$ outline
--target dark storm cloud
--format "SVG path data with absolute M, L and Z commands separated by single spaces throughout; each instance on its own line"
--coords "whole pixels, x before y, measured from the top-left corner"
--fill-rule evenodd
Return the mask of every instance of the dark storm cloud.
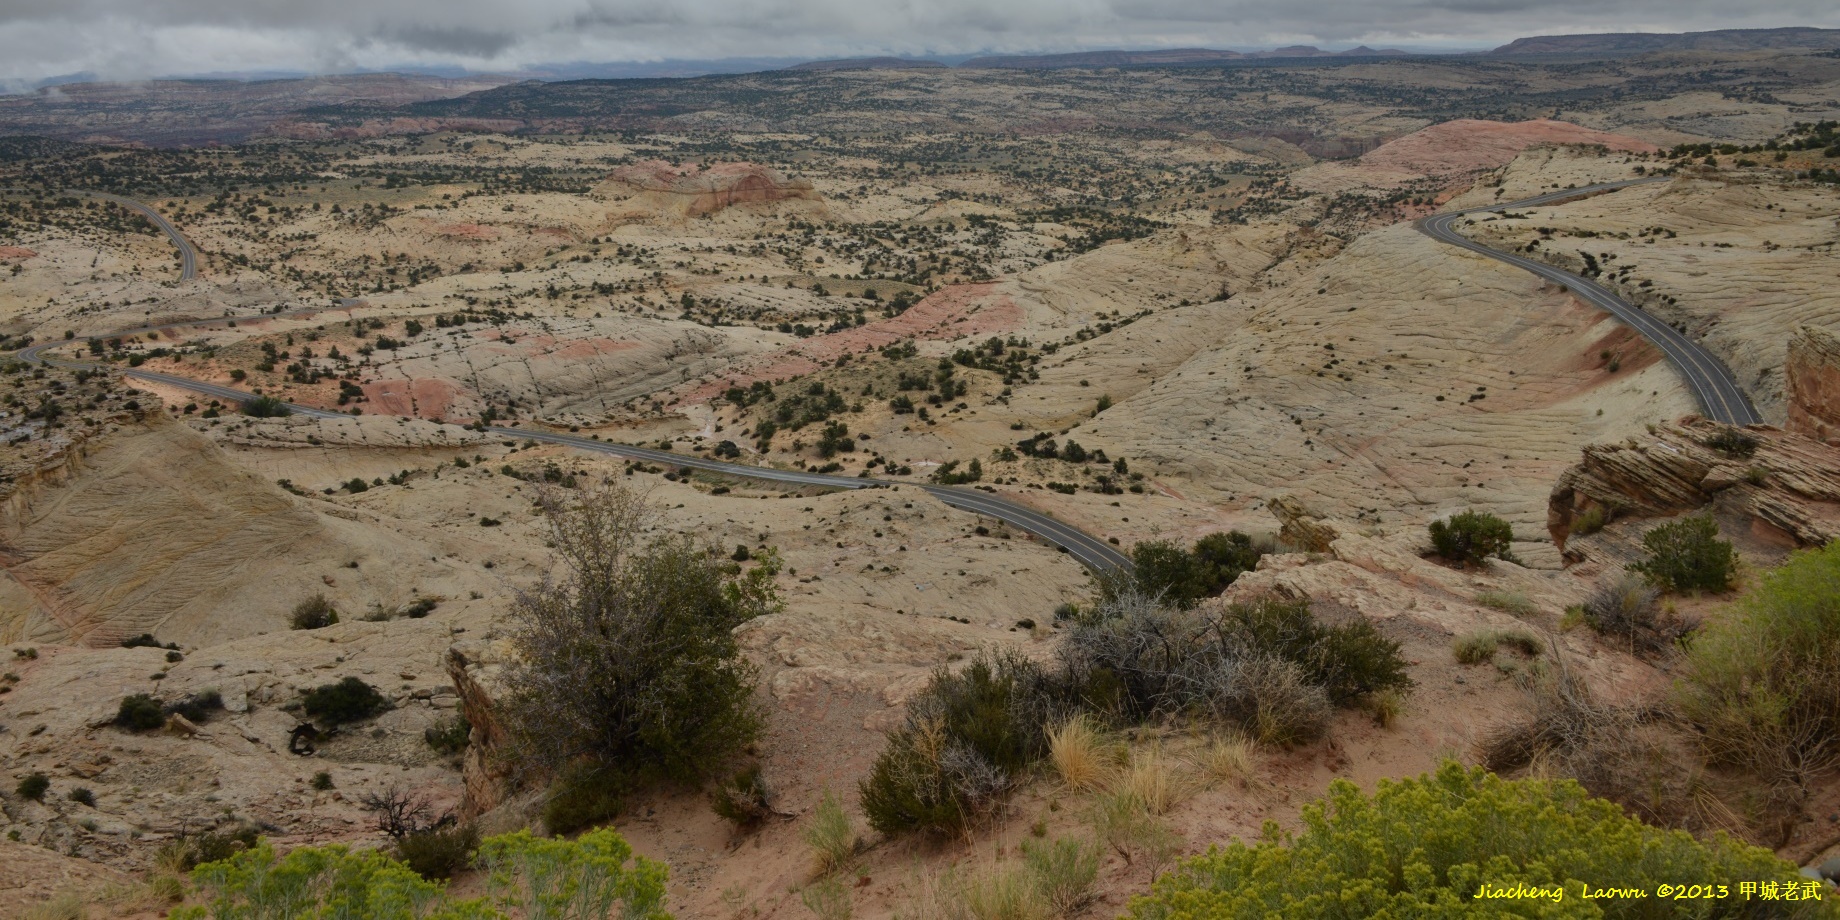
M 1744 4 L 1720 0 L 1194 0 L 495 0 L 0 0 L 0 80 L 29 80 L 82 70 L 120 79 L 214 71 L 325 70 L 408 65 L 455 65 L 502 71 L 549 62 L 1043 51 L 1180 45 L 1249 48 L 1298 43 L 1486 47 L 1524 35 L 1599 31 L 1665 31 L 1792 25 L 1840 26 L 1840 5 L 1830 0 L 1781 0 Z

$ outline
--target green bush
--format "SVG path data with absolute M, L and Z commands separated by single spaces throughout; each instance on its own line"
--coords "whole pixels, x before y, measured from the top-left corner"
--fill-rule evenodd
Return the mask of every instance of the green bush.
M 1511 561 L 1512 530 L 1507 522 L 1491 514 L 1471 510 L 1454 515 L 1447 521 L 1433 521 L 1427 529 L 1436 554 L 1447 560 L 1469 566 L 1479 565 L 1492 556 Z
M 1013 652 L 984 652 L 957 673 L 941 667 L 927 686 L 909 702 L 905 723 L 888 735 L 887 744 L 860 785 L 862 809 L 873 827 L 886 835 L 916 830 L 952 832 L 989 813 L 1010 791 L 1017 776 L 1041 758 L 1046 750 L 1046 726 L 1057 723 L 1065 708 L 1058 688 L 1038 664 Z
M 1735 570 L 1735 558 L 1731 542 L 1718 539 L 1718 526 L 1709 514 L 1699 514 L 1657 526 L 1644 535 L 1643 544 L 1649 555 L 1646 559 L 1629 565 L 1628 569 L 1644 574 L 1659 587 L 1676 591 L 1723 591 L 1729 589 Z
M 114 722 L 117 726 L 133 731 L 146 731 L 160 728 L 166 723 L 166 713 L 158 700 L 147 694 L 133 694 L 121 700 Z
M 574 841 L 538 839 L 525 832 L 492 837 L 478 843 L 478 864 L 485 872 L 489 897 L 463 901 L 450 898 L 443 883 L 422 878 L 412 868 L 378 850 L 353 850 L 343 845 L 299 847 L 280 857 L 267 841 L 191 870 L 192 881 L 206 901 L 173 910 L 170 920 L 307 920 L 311 918 L 359 920 L 578 920 L 619 916 L 625 920 L 671 920 L 663 905 L 668 871 L 664 865 L 632 854 L 629 844 L 610 829 L 586 834 Z
M 179 715 L 194 723 L 203 724 L 225 708 L 219 690 L 205 690 L 182 699 L 165 707 L 166 713 Z
M 1400 653 L 1400 643 L 1382 637 L 1370 621 L 1360 616 L 1338 625 L 1326 626 L 1312 616 L 1308 599 L 1290 601 L 1269 598 L 1228 607 L 1223 623 L 1235 626 L 1254 652 L 1271 654 L 1300 666 L 1310 681 L 1324 688 L 1333 704 L 1348 705 L 1367 695 L 1384 690 L 1405 690 L 1413 686 Z
M 307 715 L 334 724 L 359 721 L 372 717 L 389 708 L 389 703 L 375 688 L 358 678 L 348 676 L 335 683 L 323 685 L 308 691 L 303 697 L 303 708 Z
M 291 407 L 281 400 L 272 396 L 263 395 L 253 397 L 242 402 L 240 410 L 243 415 L 260 418 L 289 416 L 293 413 Z
M 393 848 L 395 857 L 423 879 L 450 879 L 455 873 L 468 865 L 480 842 L 477 826 L 469 821 L 444 827 L 438 827 L 410 832 L 396 840 Z
M 22 778 L 16 785 L 15 792 L 19 797 L 29 800 L 42 801 L 50 785 L 48 777 L 41 772 L 34 772 Z
M 542 812 L 545 828 L 552 834 L 567 834 L 609 821 L 618 816 L 623 807 L 625 797 L 632 789 L 633 781 L 626 772 L 583 760 L 567 766 L 551 785 Z
M 290 625 L 292 629 L 299 630 L 319 629 L 339 622 L 338 612 L 323 594 L 317 594 L 312 597 L 302 601 L 295 606 L 290 615 Z
M 782 609 L 774 578 L 779 568 L 776 553 L 762 550 L 754 567 L 745 569 L 687 535 L 659 536 L 647 532 L 652 512 L 638 496 L 612 485 L 553 495 L 544 505 L 552 542 L 564 571 L 519 596 L 512 614 L 517 659 L 506 671 L 505 719 L 514 763 L 533 773 L 556 775 L 582 758 L 628 776 L 612 785 L 622 788 L 653 779 L 695 780 L 711 776 L 758 736 L 761 721 L 754 702 L 755 670 L 742 655 L 733 629 L 752 618 Z
M 1242 574 L 1253 569 L 1267 550 L 1258 546 L 1252 537 L 1237 531 L 1206 535 L 1189 550 L 1172 541 L 1160 540 L 1142 541 L 1132 547 L 1133 585 L 1137 591 L 1182 608 L 1190 607 L 1207 597 L 1217 595 Z
M 452 756 L 464 752 L 470 741 L 471 725 L 463 714 L 456 714 L 424 729 L 424 739 L 431 749 L 441 754 Z
M 1731 615 L 1717 619 L 1691 640 L 1687 653 L 1686 674 L 1676 691 L 1681 712 L 1698 727 L 1707 750 L 1716 760 L 1756 770 L 1772 781 L 1787 780 L 1805 788 L 1813 776 L 1834 765 L 1837 756 L 1832 738 L 1840 737 L 1840 541 L 1819 549 L 1796 553 L 1787 563 L 1762 577 L 1756 589 L 1736 605 Z
M 1325 801 L 1304 808 L 1302 832 L 1291 838 L 1269 823 L 1266 838 L 1254 844 L 1235 843 L 1189 860 L 1156 882 L 1151 894 L 1132 901 L 1129 916 L 1138 920 L 1211 920 L 1215 918 L 1424 917 L 1512 916 L 1646 918 L 1677 917 L 1820 916 L 1825 908 L 1812 902 L 1763 902 L 1739 897 L 1741 881 L 1802 885 L 1795 866 L 1764 850 L 1718 835 L 1709 840 L 1646 826 L 1609 802 L 1593 798 L 1573 781 L 1509 780 L 1448 761 L 1435 775 L 1381 783 L 1370 798 L 1347 780 L 1335 780 Z M 1691 908 L 1652 897 L 1661 884 L 1679 885 L 1691 877 L 1729 886 L 1727 897 L 1692 902 Z M 1514 889 L 1517 884 L 1532 888 L 1561 886 L 1564 898 L 1477 901 L 1481 887 Z M 1648 898 L 1584 900 L 1582 887 L 1647 889 Z

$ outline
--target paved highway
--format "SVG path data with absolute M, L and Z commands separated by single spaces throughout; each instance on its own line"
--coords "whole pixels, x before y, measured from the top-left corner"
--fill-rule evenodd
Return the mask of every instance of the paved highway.
M 1108 542 L 1019 503 L 975 489 L 757 467 L 596 440 L 552 431 L 490 426 L 489 433 L 560 445 L 581 450 L 680 468 L 688 467 L 732 476 L 790 484 L 849 489 L 896 486 L 916 487 L 954 508 L 994 518 L 1057 545 L 1097 575 L 1131 571 L 1130 557 Z M 255 394 L 231 387 L 153 371 L 115 368 L 91 362 L 52 358 L 44 352 L 67 343 L 54 340 L 30 346 L 16 353 L 20 360 L 67 368 L 104 368 L 132 378 L 171 386 L 236 405 Z M 184 255 L 184 278 L 195 277 L 195 250 L 165 218 L 141 203 L 111 195 L 94 194 L 142 212 L 169 234 Z M 83 341 L 131 336 L 157 330 L 223 325 L 233 318 L 223 317 L 150 325 L 87 337 Z M 294 414 L 327 419 L 346 417 L 343 413 L 289 403 Z M 259 315 L 263 318 L 307 315 L 337 308 L 310 308 Z
M 193 280 L 197 274 L 198 255 L 196 250 L 178 229 L 164 216 L 144 203 L 108 193 L 90 192 L 90 196 L 106 200 L 142 214 L 169 237 L 179 252 L 182 262 L 180 280 Z
M 1460 235 L 1454 228 L 1457 221 L 1469 214 L 1546 205 L 1590 195 L 1663 180 L 1659 177 L 1578 187 L 1512 202 L 1491 205 L 1427 217 L 1415 223 L 1419 230 L 1435 239 L 1507 263 L 1569 288 L 1573 293 L 1621 320 L 1663 351 L 1694 392 L 1705 416 L 1716 421 L 1736 425 L 1759 424 L 1762 420 L 1725 364 L 1695 341 L 1593 281 L 1533 259 L 1493 249 Z

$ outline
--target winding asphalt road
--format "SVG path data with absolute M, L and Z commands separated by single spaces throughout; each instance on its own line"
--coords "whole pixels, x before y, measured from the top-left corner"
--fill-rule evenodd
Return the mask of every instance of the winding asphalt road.
M 1490 248 L 1456 233 L 1455 222 L 1469 214 L 1552 204 L 1580 197 L 1664 180 L 1659 177 L 1578 187 L 1518 201 L 1490 205 L 1422 218 L 1414 226 L 1436 240 L 1521 268 L 1567 288 L 1590 303 L 1616 317 L 1661 349 L 1692 389 L 1706 417 L 1729 425 L 1760 424 L 1762 420 L 1726 365 L 1698 343 L 1595 282 L 1533 259 Z
M 1131 558 L 1110 543 L 1017 502 L 975 489 L 858 477 L 846 477 L 731 463 L 547 431 L 495 426 L 484 429 L 492 434 L 560 445 L 585 451 L 681 468 L 686 467 L 739 477 L 783 483 L 845 489 L 903 486 L 916 487 L 949 506 L 996 519 L 1056 545 L 1099 576 L 1132 571 Z M 23 348 L 15 355 L 22 361 L 73 369 L 107 369 L 127 377 L 167 385 L 236 405 L 255 395 L 240 389 L 154 371 L 114 368 L 92 362 L 58 359 L 45 354 L 47 350 L 69 343 L 53 340 Z M 249 317 L 201 319 L 150 325 L 84 338 L 84 342 L 177 329 L 226 325 L 231 319 L 297 317 L 351 306 L 350 300 L 337 307 L 315 307 Z M 146 215 L 172 239 L 182 256 L 182 280 L 196 277 L 197 251 L 169 221 L 145 204 L 105 193 L 91 193 Z M 343 413 L 297 404 L 287 404 L 294 414 L 323 419 L 350 417 Z
M 138 201 L 103 192 L 88 192 L 93 197 L 108 201 L 140 213 L 167 235 L 179 252 L 182 261 L 180 280 L 192 280 L 197 276 L 198 253 L 189 241 L 167 218 L 149 206 Z

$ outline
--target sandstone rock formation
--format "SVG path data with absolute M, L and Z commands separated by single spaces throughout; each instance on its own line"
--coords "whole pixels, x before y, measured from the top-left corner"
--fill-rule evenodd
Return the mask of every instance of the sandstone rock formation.
M 1788 394 L 1787 407 L 1789 432 L 1824 441 L 1840 436 L 1840 338 L 1825 330 L 1814 326 L 1801 326 L 1789 341 L 1786 369 Z
M 1547 526 L 1561 550 L 1586 513 L 1599 523 L 1615 517 L 1658 517 L 1693 511 L 1712 504 L 1721 512 L 1751 519 L 1753 528 L 1783 536 L 1800 546 L 1820 545 L 1840 535 L 1840 448 L 1763 425 L 1736 430 L 1692 416 L 1676 424 L 1656 426 L 1650 435 L 1619 443 L 1586 446 L 1583 460 L 1561 475 L 1550 496 Z
M 630 211 L 694 217 L 709 215 L 735 205 L 795 201 L 818 202 L 822 200 L 809 180 L 790 178 L 777 171 L 752 163 L 718 163 L 705 168 L 692 164 L 679 167 L 660 160 L 649 160 L 617 168 L 595 192 L 612 200 L 626 199 Z

